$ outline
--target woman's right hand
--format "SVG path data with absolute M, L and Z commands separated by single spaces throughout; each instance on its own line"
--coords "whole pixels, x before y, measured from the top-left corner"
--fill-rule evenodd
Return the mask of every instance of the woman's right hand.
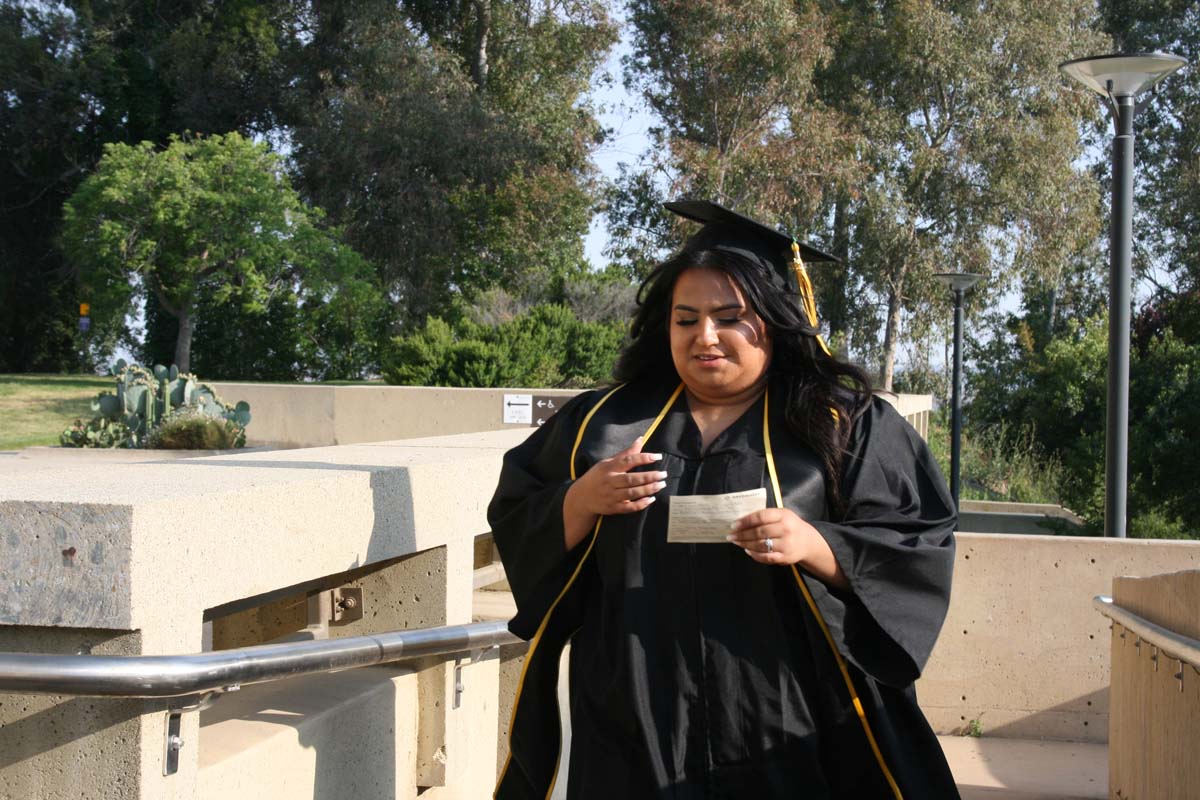
M 599 516 L 631 513 L 643 510 L 654 501 L 654 494 L 665 487 L 666 471 L 631 472 L 635 468 L 662 460 L 662 454 L 642 453 L 643 437 L 638 437 L 630 447 L 609 458 L 599 461 L 571 485 L 565 497 L 563 507 L 565 547 L 570 550 L 588 535 Z

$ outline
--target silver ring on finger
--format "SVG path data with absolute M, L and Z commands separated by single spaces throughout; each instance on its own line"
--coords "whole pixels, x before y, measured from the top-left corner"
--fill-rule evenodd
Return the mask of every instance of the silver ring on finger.
M 765 541 L 766 547 L 766 551 L 769 553 L 773 552 L 774 549 L 773 544 L 773 539 L 768 537 Z

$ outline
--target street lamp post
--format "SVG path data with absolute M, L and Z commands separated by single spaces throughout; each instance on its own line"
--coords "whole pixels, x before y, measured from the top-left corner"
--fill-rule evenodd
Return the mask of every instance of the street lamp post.
M 973 273 L 938 273 L 934 276 L 953 291 L 955 300 L 953 366 L 952 374 L 951 441 L 951 491 L 956 510 L 959 508 L 961 461 L 961 432 L 962 378 L 963 301 L 966 291 L 985 276 Z
M 1133 203 L 1134 119 L 1144 104 L 1137 102 L 1137 97 L 1186 64 L 1181 56 L 1158 53 L 1108 55 L 1070 60 L 1058 65 L 1062 72 L 1105 98 L 1115 126 L 1115 136 L 1112 148 L 1112 190 L 1110 234 L 1110 274 L 1106 446 L 1105 537 L 1126 537 L 1130 315 L 1131 301 L 1131 252 Z

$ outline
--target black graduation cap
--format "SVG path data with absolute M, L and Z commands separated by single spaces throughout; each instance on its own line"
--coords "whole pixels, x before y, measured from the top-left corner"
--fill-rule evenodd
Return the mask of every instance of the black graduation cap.
M 705 228 L 688 240 L 687 249 L 697 249 L 696 244 L 708 249 L 720 249 L 734 251 L 753 260 L 766 263 L 786 278 L 792 274 L 793 256 L 791 246 L 794 241 L 798 244 L 803 261 L 837 262 L 838 259 L 808 244 L 712 201 L 683 199 L 665 203 L 665 208 L 680 216 L 703 224 Z
M 788 276 L 794 275 L 797 281 L 802 307 L 812 326 L 817 328 L 818 322 L 813 291 L 803 261 L 837 262 L 838 259 L 806 243 L 711 201 L 683 199 L 665 203 L 665 208 L 681 217 L 702 223 L 702 229 L 687 240 L 684 250 L 716 249 L 734 253 L 758 263 L 781 278 L 780 288 L 786 287 Z M 818 342 L 825 352 L 830 352 L 818 334 Z

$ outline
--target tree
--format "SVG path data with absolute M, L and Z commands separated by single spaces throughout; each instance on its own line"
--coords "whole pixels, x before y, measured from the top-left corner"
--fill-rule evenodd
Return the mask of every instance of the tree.
M 541 5 L 491 0 L 477 3 L 435 2 L 334 4 L 314 6 L 312 39 L 297 52 L 300 80 L 288 106 L 299 187 L 345 229 L 349 241 L 376 264 L 403 323 L 419 323 L 430 313 L 445 313 L 453 300 L 498 285 L 540 299 L 557 294 L 564 280 L 586 269 L 582 244 L 595 198 L 588 155 L 601 132 L 583 98 L 592 72 L 615 37 L 600 3 L 571 1 Z
M 613 238 L 608 253 L 624 262 L 632 273 L 644 273 L 669 243 L 679 241 L 684 226 L 664 213 L 660 201 L 685 195 L 710 198 L 800 234 L 813 230 L 830 191 L 864 177 L 854 172 L 853 154 L 858 143 L 839 117 L 813 95 L 812 73 L 826 53 L 827 20 L 817 9 L 778 0 L 732 3 L 718 1 L 638 0 L 629 4 L 635 51 L 626 64 L 626 85 L 639 93 L 662 124 L 651 131 L 653 146 L 641 169 L 628 171 L 620 179 L 607 209 Z
M 1195 66 L 1200 60 L 1200 5 L 1192 0 L 1103 0 L 1099 5 L 1101 26 L 1113 39 L 1114 49 L 1121 52 L 1163 51 L 1185 56 L 1190 65 L 1160 84 L 1151 102 L 1139 114 L 1136 125 L 1136 157 L 1137 169 L 1134 267 L 1141 278 L 1148 282 L 1158 304 L 1173 296 L 1200 289 L 1200 171 L 1197 167 L 1197 154 L 1200 150 L 1200 72 Z M 1110 127 L 1106 120 L 1104 141 L 1108 141 Z
M 265 310 L 273 293 L 309 285 L 322 299 L 343 284 L 362 286 L 369 268 L 354 252 L 315 225 L 322 212 L 305 207 L 290 185 L 277 157 L 265 146 L 233 134 L 173 139 L 161 152 L 147 141 L 135 146 L 109 145 L 95 172 L 86 179 L 64 207 L 63 248 L 69 262 L 78 269 L 81 288 L 91 302 L 98 327 L 120 325 L 138 295 L 152 294 L 160 308 L 179 321 L 173 360 L 182 371 L 189 370 L 198 305 L 208 290 L 217 303 L 235 303 L 248 311 Z
M 1081 153 L 1079 121 L 1096 115 L 1091 99 L 1064 92 L 1056 64 L 1070 55 L 1103 48 L 1089 28 L 1093 7 L 1082 0 L 1052 4 L 1015 0 L 975 5 L 927 0 L 863 1 L 840 4 L 831 22 L 836 32 L 829 57 L 816 77 L 822 99 L 854 121 L 863 135 L 860 155 L 871 175 L 848 205 L 850 265 L 883 300 L 886 321 L 879 356 L 879 385 L 891 388 L 902 314 L 907 312 L 917 334 L 930 326 L 929 311 L 944 309 L 943 292 L 930 278 L 934 271 L 990 272 L 989 292 L 1003 291 L 1023 279 L 1054 286 L 1068 261 L 1097 236 L 1099 199 L 1094 182 L 1074 165 Z
M 642 258 L 663 241 L 664 223 L 653 197 L 682 192 L 705 194 L 824 241 L 843 259 L 843 265 L 812 270 L 822 310 L 842 351 L 879 360 L 879 385 L 890 390 L 904 315 L 910 339 L 921 339 L 947 310 L 943 292 L 931 278 L 934 271 L 965 270 L 991 273 L 990 291 L 1001 291 L 1024 277 L 1054 285 L 1064 264 L 1098 233 L 1098 190 L 1074 164 L 1082 151 L 1077 123 L 1097 113 L 1091 100 L 1064 92 L 1056 64 L 1070 53 L 1092 50 L 1098 38 L 1088 30 L 1092 7 L 1082 0 L 1049 5 L 1021 0 L 975 5 L 929 0 L 863 0 L 834 4 L 767 0 L 745 3 L 638 0 L 630 5 L 638 39 L 628 76 L 663 122 L 649 165 L 625 178 L 611 207 L 617 234 L 614 251 Z
M 98 337 L 75 332 L 79 295 L 57 246 L 62 205 L 100 158 L 105 143 L 149 141 L 164 145 L 169 134 L 189 130 L 205 132 L 264 131 L 271 128 L 276 95 L 283 84 L 281 53 L 293 5 L 285 2 L 217 3 L 189 0 L 167 4 L 149 4 L 125 0 L 94 4 L 29 3 L 18 0 L 0 0 L 0 148 L 6 154 L 0 165 L 0 303 L 0 371 L 79 369 L 79 352 Z M 88 356 L 93 363 L 104 358 L 102 351 Z M 121 333 L 108 330 L 107 341 Z

